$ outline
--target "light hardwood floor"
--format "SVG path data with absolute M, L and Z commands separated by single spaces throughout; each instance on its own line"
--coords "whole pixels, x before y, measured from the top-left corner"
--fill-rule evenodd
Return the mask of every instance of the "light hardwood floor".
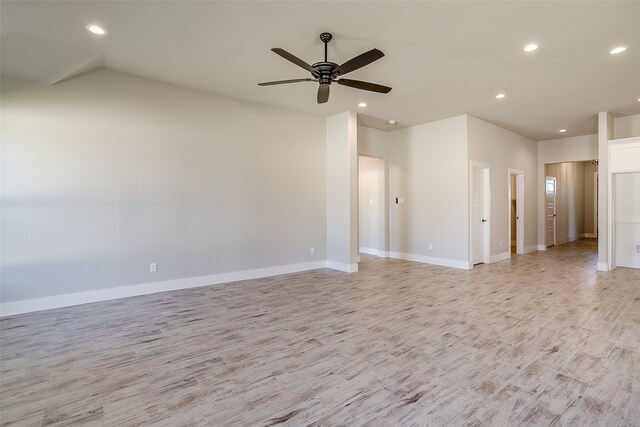
M 1 421 L 3 425 L 310 425 L 575 425 L 640 426 L 640 271 L 621 268 L 609 273 L 596 272 L 595 242 L 585 240 L 465 271 L 404 261 L 365 257 L 358 273 L 346 274 L 326 269 L 251 281 L 143 296 L 5 318 L 1 319 Z

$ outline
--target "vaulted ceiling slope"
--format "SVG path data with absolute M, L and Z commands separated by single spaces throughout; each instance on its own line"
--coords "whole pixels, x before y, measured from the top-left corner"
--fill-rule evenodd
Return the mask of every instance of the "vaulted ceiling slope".
M 569 130 L 561 136 L 596 133 L 595 113 L 605 110 L 620 114 L 640 113 L 640 2 L 401 2 L 327 2 L 51 1 L 1 1 L 2 28 L 0 56 L 3 74 L 53 84 L 97 66 L 197 89 L 324 116 L 332 115 L 350 109 L 362 112 L 365 123 L 389 130 L 388 119 L 397 120 L 397 126 L 408 126 L 463 114 L 471 114 L 538 140 L 556 138 L 561 127 Z M 378 94 L 333 85 L 330 102 L 318 106 L 315 100 L 316 84 L 304 83 L 260 88 L 256 83 L 276 79 L 309 77 L 306 73 L 269 50 L 279 46 L 310 63 L 322 60 L 324 47 L 317 36 L 327 30 L 335 36 L 329 47 L 329 59 L 338 63 L 376 47 L 387 55 L 373 64 L 349 74 L 352 79 L 371 81 L 393 87 L 389 94 Z M 89 33 L 85 27 L 96 22 L 108 31 L 104 37 Z M 629 47 L 623 54 L 610 55 L 610 49 L 620 45 Z M 523 47 L 535 41 L 540 48 L 530 53 L 523 52 Z M 362 101 L 368 104 L 364 111 L 356 106 Z M 495 99 L 497 93 L 506 93 L 505 99 Z

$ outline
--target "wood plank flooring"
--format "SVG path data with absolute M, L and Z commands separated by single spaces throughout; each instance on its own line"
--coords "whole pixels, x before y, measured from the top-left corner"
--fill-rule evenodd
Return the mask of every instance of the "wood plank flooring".
M 313 425 L 318 426 L 463 425 L 467 426 L 548 425 L 640 426 L 640 271 L 621 268 L 609 273 L 596 272 L 595 241 L 585 240 L 465 271 L 404 261 L 364 257 L 359 273 L 347 274 L 326 269 L 250 281 L 156 294 L 3 318 L 0 322 L 0 424 L 22 426 L 57 425 L 193 425 L 238 426 Z

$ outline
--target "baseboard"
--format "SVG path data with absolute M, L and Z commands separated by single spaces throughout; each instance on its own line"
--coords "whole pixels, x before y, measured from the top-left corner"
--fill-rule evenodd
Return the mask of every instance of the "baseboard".
M 510 259 L 511 253 L 509 252 L 504 252 L 502 253 L 490 256 L 489 263 L 493 263 Z
M 598 262 L 597 265 L 597 270 L 600 271 L 609 271 L 608 264 L 606 263 L 602 263 Z
M 627 268 L 640 269 L 640 259 L 628 258 L 626 258 L 618 256 L 616 260 L 617 267 L 623 267 Z
M 585 236 L 584 234 L 580 234 L 580 235 L 559 239 L 556 242 L 556 246 L 564 244 L 578 240 L 584 237 Z
M 336 262 L 334 261 L 326 261 L 325 267 L 349 273 L 358 271 L 358 264 L 356 263 L 349 264 Z
M 469 262 L 442 258 L 431 257 L 413 254 L 390 251 L 388 256 L 391 258 L 401 259 L 423 263 L 468 270 L 472 268 Z
M 524 254 L 526 254 L 538 251 L 539 249 L 540 248 L 536 245 L 532 245 L 524 248 Z
M 585 233 L 584 236 L 586 238 L 597 238 L 597 234 L 591 233 Z
M 363 247 L 359 247 L 359 252 L 361 253 L 378 256 L 379 257 L 388 257 L 388 252 L 372 248 Z
M 263 268 L 211 275 L 163 281 L 109 288 L 83 292 L 51 296 L 33 299 L 7 302 L 0 304 L 0 317 L 24 313 L 51 309 L 122 298 L 175 290 L 206 286 L 218 284 L 280 275 L 328 267 L 344 271 L 338 263 L 331 263 L 323 260 L 311 262 Z M 357 272 L 357 264 L 351 264 L 355 266 Z
M 542 244 L 544 245 L 537 245 L 537 249 L 540 251 L 546 251 L 547 248 L 546 245 Z

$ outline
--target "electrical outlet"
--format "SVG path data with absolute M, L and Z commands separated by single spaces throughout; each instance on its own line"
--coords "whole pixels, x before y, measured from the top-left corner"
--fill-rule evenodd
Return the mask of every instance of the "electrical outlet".
M 503 244 L 502 240 L 501 242 L 500 240 L 499 245 L 502 249 Z
M 149 271 L 152 272 L 156 272 L 157 270 L 157 263 L 153 262 L 154 263 L 150 263 L 149 267 Z
M 431 250 L 433 249 L 433 246 L 430 242 L 428 246 L 430 251 Z
M 310 250 L 310 254 L 313 255 L 315 254 L 315 247 L 311 247 Z
M 636 254 L 640 254 L 640 243 L 638 243 L 637 245 L 636 243 L 635 250 Z

